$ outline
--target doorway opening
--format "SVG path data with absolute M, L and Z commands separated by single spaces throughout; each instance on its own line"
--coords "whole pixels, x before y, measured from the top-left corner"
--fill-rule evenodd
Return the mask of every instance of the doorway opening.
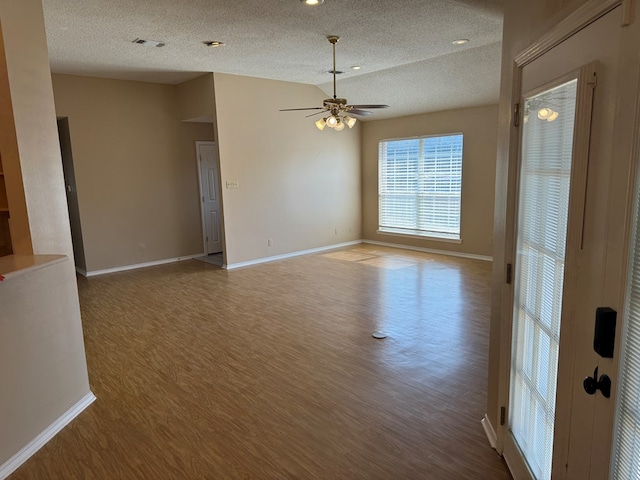
M 68 117 L 58 117 L 57 122 L 63 169 L 68 210 L 69 214 L 72 242 L 75 261 L 76 271 L 85 276 L 87 275 L 86 262 L 81 225 L 78 199 L 76 187 L 76 181 L 71 144 Z
M 219 266 L 224 265 L 223 229 L 219 167 L 219 157 L 217 143 L 208 141 L 197 141 L 196 146 L 201 212 L 204 257 L 197 259 Z

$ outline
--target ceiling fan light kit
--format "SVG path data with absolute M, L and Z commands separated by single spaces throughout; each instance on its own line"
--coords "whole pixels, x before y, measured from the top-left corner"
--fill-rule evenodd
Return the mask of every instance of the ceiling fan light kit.
M 332 114 L 331 116 L 323 118 L 315 122 L 317 128 L 322 131 L 327 126 L 333 128 L 337 131 L 340 131 L 344 129 L 345 125 L 351 129 L 356 124 L 357 120 L 356 118 L 347 115 L 341 116 Z
M 320 130 L 324 130 L 327 126 L 337 131 L 343 130 L 347 125 L 351 130 L 358 120 L 348 114 L 363 116 L 369 115 L 373 112 L 364 109 L 371 109 L 388 108 L 388 105 L 349 105 L 346 99 L 337 97 L 336 90 L 336 75 L 338 72 L 336 68 L 336 44 L 340 38 L 339 36 L 328 36 L 327 39 L 332 45 L 333 53 L 333 68 L 331 72 L 333 75 L 333 98 L 325 99 L 322 107 L 316 107 L 285 109 L 279 111 L 289 111 L 318 110 L 318 112 L 308 115 L 308 117 L 324 113 L 329 113 L 329 115 L 320 119 L 315 122 L 316 127 Z

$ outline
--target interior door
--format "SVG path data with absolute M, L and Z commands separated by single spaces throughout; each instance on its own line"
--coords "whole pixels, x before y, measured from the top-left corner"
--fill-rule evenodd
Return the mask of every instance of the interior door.
M 611 187 L 612 154 L 620 62 L 619 57 L 622 34 L 622 9 L 617 7 L 526 66 L 522 70 L 523 113 L 521 133 L 514 258 L 513 319 L 507 437 L 503 453 L 516 479 L 571 479 L 608 478 L 591 474 L 610 452 L 610 443 L 594 440 L 594 427 L 601 408 L 613 409 L 613 402 L 602 403 L 602 391 L 586 394 L 582 381 L 596 369 L 611 367 L 593 349 L 595 308 L 605 306 L 605 281 Z M 609 374 L 615 386 L 615 371 Z
M 220 210 L 220 199 L 218 165 L 218 153 L 216 144 L 211 142 L 197 142 L 198 159 L 202 208 L 202 214 L 203 234 L 205 250 L 205 254 L 209 254 L 222 252 L 222 244 Z

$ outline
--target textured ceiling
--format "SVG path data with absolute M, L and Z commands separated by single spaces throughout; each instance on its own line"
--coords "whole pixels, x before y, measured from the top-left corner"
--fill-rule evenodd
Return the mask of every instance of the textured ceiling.
M 375 112 L 371 119 L 387 118 L 452 108 L 488 104 L 498 101 L 502 25 L 501 0 L 326 0 L 321 6 L 309 7 L 296 0 L 43 0 L 52 72 L 162 83 L 177 84 L 195 77 L 204 72 L 220 72 L 319 85 L 329 96 L 333 87 L 328 71 L 331 67 L 331 46 L 326 39 L 326 35 L 339 35 L 341 39 L 337 46 L 337 66 L 346 73 L 338 76 L 338 96 L 348 98 L 350 103 L 387 103 L 391 108 Z M 164 48 L 142 46 L 131 43 L 137 37 L 165 42 Z M 210 40 L 223 41 L 227 46 L 209 49 L 202 43 Z M 471 39 L 467 45 L 455 46 L 450 42 L 459 38 Z M 354 65 L 363 66 L 359 72 L 349 69 Z

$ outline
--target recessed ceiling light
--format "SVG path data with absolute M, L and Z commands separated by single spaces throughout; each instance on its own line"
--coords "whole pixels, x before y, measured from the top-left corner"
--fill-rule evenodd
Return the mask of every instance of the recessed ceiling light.
M 451 42 L 455 45 L 462 45 L 468 43 L 469 43 L 470 40 L 468 39 L 458 39 Z
M 359 66 L 355 65 L 357 66 L 352 66 L 351 69 L 355 70 L 359 70 L 363 67 Z
M 204 41 L 206 42 L 202 42 L 207 46 L 213 48 L 222 47 L 220 46 L 225 46 L 225 43 L 218 41 Z
M 299 0 L 306 5 L 314 6 L 317 5 L 321 4 L 325 1 L 323 0 Z
M 138 38 L 137 38 L 131 42 L 140 45 L 155 47 L 163 47 L 166 45 L 163 41 L 149 40 Z

